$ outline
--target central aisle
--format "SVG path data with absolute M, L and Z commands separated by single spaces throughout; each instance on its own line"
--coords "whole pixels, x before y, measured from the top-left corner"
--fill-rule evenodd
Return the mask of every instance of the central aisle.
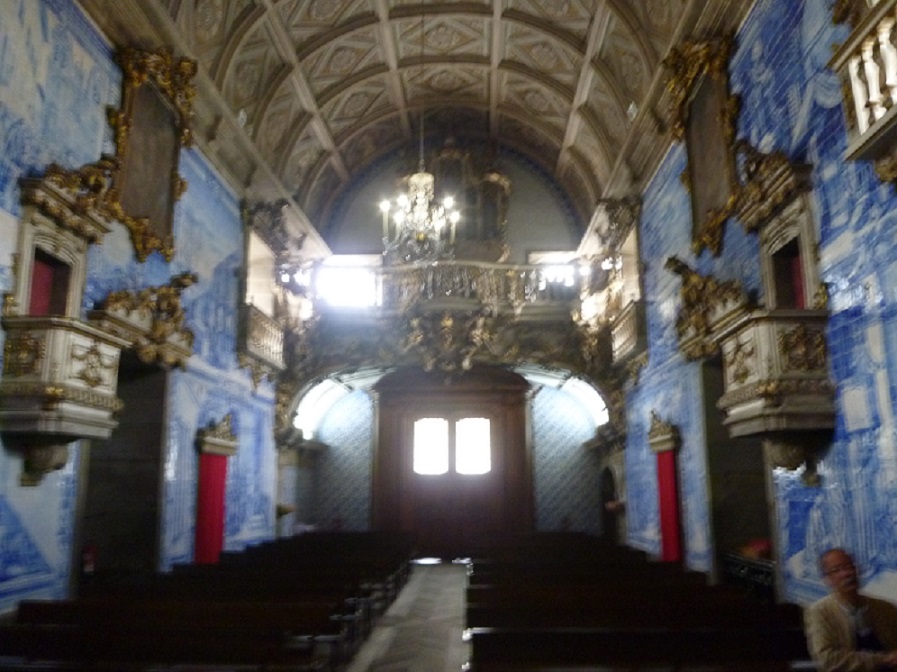
M 470 647 L 462 639 L 467 578 L 465 565 L 444 562 L 437 564 L 415 564 L 409 581 L 393 604 L 378 621 L 369 637 L 348 666 L 345 672 L 460 672 L 469 659 Z

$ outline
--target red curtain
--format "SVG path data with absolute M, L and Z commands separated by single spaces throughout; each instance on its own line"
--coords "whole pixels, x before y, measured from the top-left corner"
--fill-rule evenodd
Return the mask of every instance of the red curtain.
M 38 256 L 36 256 L 33 263 L 29 315 L 38 316 L 44 316 L 50 314 L 50 308 L 53 291 L 54 277 L 54 267 L 42 259 Z
M 657 453 L 657 471 L 661 534 L 661 560 L 666 561 L 681 561 L 681 540 L 678 487 L 675 454 L 675 450 L 667 450 Z
M 200 454 L 197 514 L 194 562 L 198 564 L 216 564 L 223 546 L 224 534 L 224 512 L 227 466 L 227 456 L 205 453 Z
M 801 261 L 801 257 L 798 255 L 791 259 L 791 277 L 793 289 L 795 296 L 795 308 L 800 309 L 805 309 L 803 269 Z

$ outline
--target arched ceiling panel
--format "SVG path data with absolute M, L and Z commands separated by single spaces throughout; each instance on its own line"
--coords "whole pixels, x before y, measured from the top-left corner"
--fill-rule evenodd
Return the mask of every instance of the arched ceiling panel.
M 503 109 L 516 110 L 520 116 L 537 118 L 541 125 L 548 125 L 556 129 L 563 134 L 570 111 L 570 99 L 559 95 L 556 91 L 517 73 L 512 73 L 507 76 L 505 83 L 504 94 L 500 104 Z
M 554 40 L 543 32 L 537 31 L 527 24 L 512 24 L 508 32 L 507 41 L 506 58 L 515 61 L 532 70 L 555 80 L 560 84 L 569 88 L 575 87 L 582 65 L 582 54 L 564 43 Z
M 223 94 L 230 108 L 238 114 L 245 114 L 248 119 L 255 119 L 259 104 L 290 68 L 271 44 L 270 30 L 266 21 L 258 24 L 253 34 L 247 38 L 240 51 L 236 54 L 227 77 L 223 85 Z
M 600 0 L 509 0 L 506 5 L 508 10 L 516 10 L 556 30 L 563 30 L 573 35 L 579 40 L 584 40 L 588 32 L 597 5 L 604 3 Z
M 660 65 L 673 43 L 734 30 L 752 3 L 731 0 L 712 3 L 700 0 L 327 0 L 79 0 L 100 26 L 128 27 L 129 35 L 110 36 L 116 44 L 165 44 L 198 61 L 204 96 L 215 98 L 198 117 L 208 125 L 199 132 L 220 146 L 249 147 L 240 185 L 273 178 L 282 182 L 273 190 L 295 195 L 311 226 L 322 232 L 328 229 L 327 216 L 359 176 L 387 152 L 414 146 L 422 115 L 433 144 L 443 135 L 521 152 L 540 164 L 559 183 L 587 224 L 598 199 L 639 191 L 661 157 L 665 129 L 665 74 Z
M 339 41 L 327 43 L 324 47 L 315 51 L 302 61 L 303 70 L 314 94 L 319 95 L 328 88 L 337 86 L 355 73 L 379 66 L 385 66 L 379 44 L 376 26 L 370 25 L 351 33 Z
M 337 136 L 348 127 L 359 123 L 362 118 L 376 118 L 383 115 L 385 111 L 395 109 L 384 85 L 384 76 L 367 80 L 343 92 L 326 103 L 321 109 L 321 115 L 325 120 L 332 135 Z
M 278 16 L 293 44 L 298 46 L 317 39 L 321 33 L 331 30 L 336 26 L 372 14 L 371 3 L 367 0 L 280 0 L 275 3 L 267 2 L 275 5 Z

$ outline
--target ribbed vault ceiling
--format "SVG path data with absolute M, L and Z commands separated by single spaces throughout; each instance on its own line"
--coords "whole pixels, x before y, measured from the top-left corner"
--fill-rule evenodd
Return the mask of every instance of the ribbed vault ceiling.
M 653 168 L 665 129 L 663 58 L 671 46 L 702 31 L 715 33 L 738 20 L 747 3 L 699 0 L 505 0 L 410 2 L 402 0 L 141 0 L 83 0 L 88 11 L 117 41 L 148 46 L 168 45 L 200 62 L 198 140 L 238 183 L 264 194 L 274 188 L 293 198 L 309 224 L 326 237 L 328 215 L 355 177 L 386 155 L 414 145 L 422 112 L 429 135 L 451 134 L 460 142 L 509 149 L 529 157 L 555 178 L 586 224 L 600 198 L 633 194 Z

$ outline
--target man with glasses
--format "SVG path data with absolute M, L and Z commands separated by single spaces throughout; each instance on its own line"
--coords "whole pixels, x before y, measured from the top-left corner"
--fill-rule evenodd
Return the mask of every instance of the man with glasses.
M 887 601 L 860 594 L 857 570 L 851 556 L 842 548 L 833 548 L 820 555 L 820 566 L 825 581 L 832 593 L 811 605 L 804 611 L 804 622 L 809 651 L 820 672 L 871 672 L 879 670 L 897 670 L 897 607 Z

